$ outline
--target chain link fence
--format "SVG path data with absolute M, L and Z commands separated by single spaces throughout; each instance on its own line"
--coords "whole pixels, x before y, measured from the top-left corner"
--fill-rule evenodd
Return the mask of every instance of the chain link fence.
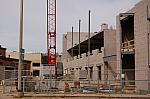
M 145 94 L 149 94 L 149 75 L 149 71 L 147 70 L 121 70 L 122 74 L 118 72 L 116 75 L 115 75 L 110 72 L 106 72 L 108 73 L 101 74 L 101 81 L 97 76 L 97 80 L 93 80 L 92 78 L 88 79 L 70 79 L 72 78 L 67 79 L 67 77 L 69 74 L 63 77 L 58 80 L 50 79 L 52 77 L 46 78 L 42 77 L 24 76 L 22 76 L 21 88 L 24 93 L 32 93 L 41 94 L 54 93 L 52 94 L 58 93 L 56 94 L 63 93 L 69 93 L 71 94 L 80 93 L 84 94 L 89 93 L 93 93 L 112 94 L 137 94 L 141 95 Z M 12 70 L 5 70 L 5 78 L 7 77 L 7 79 L 1 80 L 0 88 L 1 92 L 5 93 L 10 94 L 16 93 L 18 89 L 18 81 L 16 71 Z M 93 71 L 92 73 L 96 72 L 100 72 L 98 71 Z M 9 73 L 9 77 L 8 77 L 7 73 L 8 75 Z M 97 75 L 93 75 L 93 77 L 95 76 Z

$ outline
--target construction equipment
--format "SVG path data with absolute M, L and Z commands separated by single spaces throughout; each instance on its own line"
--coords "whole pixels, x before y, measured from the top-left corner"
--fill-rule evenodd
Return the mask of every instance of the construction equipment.
M 52 66 L 55 72 L 55 77 L 57 80 L 57 76 L 56 61 L 56 0 L 47 0 L 47 48 L 48 58 L 48 62 L 49 66 Z

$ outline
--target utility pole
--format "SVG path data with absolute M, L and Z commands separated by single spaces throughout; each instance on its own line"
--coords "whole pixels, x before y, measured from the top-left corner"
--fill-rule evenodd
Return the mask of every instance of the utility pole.
M 23 37 L 23 0 L 20 0 L 20 31 L 19 44 L 19 58 L 18 71 L 18 97 L 23 97 L 23 95 L 21 83 L 22 79 L 21 80 L 22 76 L 21 78 L 22 74 L 22 66 L 23 62 L 22 58 L 22 54 L 21 54 L 23 49 L 22 48 L 23 39 L 22 41 Z

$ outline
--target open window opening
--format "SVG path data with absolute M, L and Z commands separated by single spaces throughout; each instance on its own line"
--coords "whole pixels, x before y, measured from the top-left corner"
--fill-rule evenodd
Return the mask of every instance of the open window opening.
M 122 75 L 121 75 L 123 82 L 124 80 L 123 84 L 126 85 L 135 85 L 135 60 L 134 45 L 134 14 L 128 13 L 123 13 L 121 18 L 123 18 L 120 21 L 121 25 L 122 41 L 121 40 L 122 46 L 122 50 L 121 54 L 122 58 Z
M 134 15 L 129 15 L 127 16 L 121 20 L 121 24 L 122 34 L 122 49 L 125 49 L 129 51 L 132 49 L 134 49 Z
M 33 70 L 33 76 L 39 76 L 40 71 L 38 70 Z
M 125 54 L 123 55 L 122 56 L 122 73 L 124 76 L 124 78 L 122 78 L 126 81 L 125 82 L 124 84 L 127 85 L 135 85 L 135 55 L 133 54 Z

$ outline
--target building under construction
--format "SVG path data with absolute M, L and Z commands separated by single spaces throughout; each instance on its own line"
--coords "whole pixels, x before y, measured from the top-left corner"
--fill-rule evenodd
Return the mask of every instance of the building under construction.
M 117 68 L 120 69 L 121 69 L 121 74 L 125 74 L 125 80 L 129 80 L 128 84 L 134 84 L 138 90 L 139 89 L 150 90 L 150 85 L 149 81 L 150 77 L 150 72 L 149 67 L 150 69 L 149 63 L 150 59 L 149 58 L 149 50 L 150 52 L 149 46 L 149 42 L 150 24 L 150 1 L 148 0 L 142 0 L 137 4 L 130 10 L 125 13 L 120 13 L 117 17 L 117 25 L 116 30 L 117 28 L 116 34 L 117 42 L 116 40 L 117 50 Z
M 105 24 L 102 25 L 102 28 L 100 32 L 94 33 L 90 33 L 93 34 L 90 38 L 87 37 L 88 33 L 82 33 L 80 34 L 83 39 L 79 43 L 79 33 L 73 33 L 74 36 L 71 36 L 71 33 L 68 33 L 63 36 L 63 55 L 62 60 L 63 58 L 64 71 L 66 75 L 67 78 L 68 75 L 70 79 L 82 79 L 95 80 L 102 81 L 102 84 L 111 84 L 119 83 L 122 87 L 132 85 L 130 86 L 134 86 L 135 89 L 140 90 L 150 90 L 150 82 L 149 84 L 150 76 L 150 50 L 149 46 L 150 38 L 150 1 L 148 0 L 142 0 L 137 4 L 130 10 L 124 13 L 120 12 L 116 18 L 116 30 L 110 29 L 107 28 L 109 27 Z M 88 49 L 89 44 L 88 40 L 90 39 L 90 52 Z M 108 82 L 106 83 L 106 81 L 110 81 Z
M 102 24 L 101 29 L 99 32 L 91 33 L 90 42 L 90 52 L 88 49 L 89 45 L 88 44 L 89 37 L 88 39 L 88 33 L 82 33 L 81 31 L 81 41 L 79 44 L 79 34 L 78 32 L 74 32 L 72 37 L 72 33 L 69 32 L 63 36 L 63 53 L 62 57 L 64 68 L 64 73 L 67 75 L 65 76 L 70 76 L 70 79 L 74 79 L 78 80 L 81 79 L 85 79 L 89 78 L 91 80 L 107 80 L 108 78 L 113 79 L 117 75 L 113 72 L 116 71 L 116 45 L 115 47 L 116 41 L 116 31 L 113 29 L 108 29 L 108 25 L 106 24 Z M 114 74 L 113 75 L 109 75 L 108 71 L 109 72 Z M 72 38 L 73 36 L 73 40 Z M 72 43 L 71 41 L 72 39 Z

